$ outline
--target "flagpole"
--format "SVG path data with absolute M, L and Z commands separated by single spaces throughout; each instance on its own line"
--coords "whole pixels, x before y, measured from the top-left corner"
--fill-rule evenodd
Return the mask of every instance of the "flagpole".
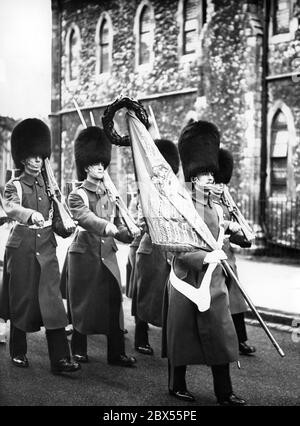
M 209 247 L 213 250 L 221 249 L 220 248 L 203 219 L 197 213 L 190 197 L 186 198 L 184 188 L 181 184 L 182 188 L 181 193 L 177 192 L 172 194 L 174 196 L 170 197 L 164 193 L 159 192 L 159 196 L 167 198 L 168 202 L 173 206 L 178 213 L 179 217 L 183 217 L 190 226 Z M 147 165 L 152 167 L 151 160 L 152 142 L 155 147 L 153 139 L 145 127 L 136 115 L 135 111 L 132 111 L 134 120 L 131 124 L 129 121 L 130 116 L 128 112 L 126 118 L 127 126 L 129 131 L 131 147 L 136 178 L 139 187 L 136 164 L 136 160 L 132 141 L 139 142 L 143 149 L 147 151 L 145 157 L 143 170 L 147 170 Z M 224 269 L 237 285 L 246 301 L 279 354 L 283 357 L 284 353 L 274 338 L 250 299 L 242 287 L 234 273 L 226 261 L 222 260 L 221 263 Z M 176 176 L 169 173 L 167 174 L 169 181 L 166 186 L 164 181 L 161 182 L 161 187 L 170 189 L 173 181 L 176 192 L 180 187 L 176 184 L 177 180 Z M 133 139 L 138 137 L 133 133 L 135 124 L 138 136 L 140 132 L 140 139 Z M 167 175 L 161 175 L 161 181 Z M 187 241 L 187 246 L 194 243 Z M 131 111 L 130 106 L 126 105 L 127 109 Z M 148 225 L 151 230 L 151 220 Z M 117 108 L 116 101 L 113 106 Z M 141 192 L 141 203 L 143 194 Z M 166 245 L 170 246 L 172 242 Z M 161 231 L 164 230 L 163 225 Z
M 281 357 L 283 357 L 286 355 L 275 339 L 259 313 L 244 289 L 239 280 L 226 260 L 222 260 L 221 263 L 225 270 L 230 276 L 234 281 L 241 293 L 251 309 L 260 324 L 269 338 Z

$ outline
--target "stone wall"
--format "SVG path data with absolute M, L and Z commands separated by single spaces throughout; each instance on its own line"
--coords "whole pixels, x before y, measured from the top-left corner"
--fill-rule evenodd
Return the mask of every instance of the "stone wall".
M 231 186 L 239 193 L 257 198 L 259 190 L 258 172 L 260 163 L 260 99 L 261 49 L 261 32 L 254 28 L 253 19 L 258 20 L 258 15 L 248 13 L 244 2 L 231 0 L 220 3 L 207 29 L 205 37 L 204 55 L 206 59 L 203 72 L 204 76 L 204 93 L 206 97 L 207 107 L 203 114 L 205 118 L 216 123 L 222 133 L 222 144 L 232 152 L 235 166 L 231 182 Z
M 74 95 L 81 107 L 104 105 L 96 110 L 99 117 L 105 106 L 121 93 L 141 99 L 146 104 L 151 104 L 162 136 L 176 141 L 189 113 L 194 110 L 196 118 L 205 118 L 213 121 L 221 128 L 223 144 L 230 147 L 235 156 L 236 168 L 232 183 L 237 190 L 258 192 L 258 179 L 260 132 L 260 111 L 256 111 L 260 100 L 260 92 L 257 88 L 260 72 L 260 35 L 255 33 L 247 7 L 246 1 L 229 0 L 207 1 L 207 23 L 203 29 L 197 58 L 190 62 L 183 61 L 178 52 L 178 42 L 179 26 L 177 0 L 151 0 L 155 16 L 154 64 L 152 69 L 142 73 L 135 69 L 135 48 L 134 25 L 135 12 L 141 1 L 135 0 L 119 0 L 95 2 L 86 0 L 82 2 L 62 1 L 61 24 L 61 79 L 65 82 L 66 70 L 66 36 L 71 25 L 75 24 L 80 29 L 81 43 L 81 63 L 79 85 L 68 85 L 63 83 L 61 87 L 61 109 L 73 109 L 72 99 Z M 96 27 L 100 16 L 104 11 L 110 14 L 114 30 L 112 68 L 110 76 L 102 81 L 96 78 L 96 61 L 95 38 Z M 72 150 L 71 146 L 79 121 L 73 113 L 62 118 L 62 149 L 65 159 L 62 166 L 64 180 L 75 174 L 70 170 Z M 192 90 L 183 96 L 178 95 L 161 97 L 160 94 L 184 91 Z M 202 98 L 208 107 L 197 111 L 197 102 Z
M 98 2 L 82 2 L 80 8 L 76 8 L 76 3 L 68 3 L 62 14 L 62 77 L 64 81 L 66 70 L 66 54 L 65 41 L 68 29 L 71 24 L 76 24 L 80 30 L 81 38 L 81 65 L 79 85 L 67 91 L 64 85 L 62 89 L 62 108 L 73 107 L 71 96 L 76 96 L 80 105 L 93 104 L 103 104 L 108 103 L 114 99 L 116 95 L 122 93 L 139 98 L 153 94 L 176 91 L 189 87 L 198 88 L 200 77 L 198 60 L 187 64 L 179 62 L 178 53 L 178 44 L 177 39 L 178 35 L 177 12 L 178 2 L 173 0 L 152 0 L 155 17 L 155 32 L 154 51 L 155 61 L 152 69 L 141 73 L 135 69 L 135 49 L 134 26 L 135 13 L 140 0 L 110 0 Z M 110 15 L 114 30 L 112 68 L 110 78 L 99 82 L 95 76 L 96 65 L 95 40 L 96 26 L 102 12 L 106 11 Z
M 177 17 L 178 2 L 173 0 L 160 1 L 160 0 L 151 1 L 155 15 L 155 32 L 154 53 L 155 59 L 152 69 L 141 72 L 135 68 L 135 47 L 134 26 L 135 12 L 140 1 L 136 0 L 99 1 L 90 1 L 76 2 L 62 1 L 61 20 L 61 61 L 56 66 L 61 68 L 61 102 L 60 109 L 67 111 L 74 108 L 71 98 L 75 97 L 80 107 L 89 107 L 93 108 L 97 123 L 101 125 L 101 116 L 106 105 L 115 99 L 120 93 L 140 99 L 146 107 L 151 104 L 162 137 L 177 141 L 181 129 L 186 122 L 188 113 L 195 110 L 195 104 L 197 100 L 197 92 L 202 83 L 201 71 L 201 57 L 191 62 L 181 61 L 178 51 L 178 35 L 179 29 Z M 96 61 L 95 34 L 98 20 L 104 11 L 110 15 L 114 29 L 112 67 L 109 77 L 105 79 L 96 78 Z M 61 114 L 60 128 L 61 140 L 55 139 L 57 147 L 55 152 L 63 154 L 61 164 L 56 167 L 58 174 L 61 167 L 62 173 L 62 187 L 71 176 L 75 176 L 73 168 L 73 140 L 80 122 L 76 113 Z M 79 28 L 81 39 L 81 57 L 80 76 L 78 84 L 66 84 L 67 59 L 66 40 L 68 30 L 73 23 Z M 133 165 L 124 163 L 129 156 L 125 155 L 123 160 L 121 150 L 113 156 L 114 163 L 125 166 L 131 174 Z M 212 13 L 213 5 L 209 0 L 207 11 L 209 17 Z M 52 127 L 57 126 L 58 118 L 52 117 Z M 55 85 L 52 95 L 57 97 L 58 90 Z M 90 123 L 89 113 L 84 113 L 87 123 Z M 59 162 L 59 157 L 54 154 L 55 160 Z M 53 77 L 58 78 L 59 72 Z M 57 40 L 54 45 L 57 49 Z
M 89 108 L 93 110 L 97 125 L 101 125 L 101 117 L 106 106 L 121 93 L 142 100 L 143 104 L 152 106 L 162 137 L 177 141 L 182 128 L 190 117 L 206 119 L 216 123 L 222 133 L 222 144 L 234 154 L 235 166 L 231 187 L 248 210 L 247 214 L 254 223 L 259 221 L 259 198 L 261 178 L 261 118 L 269 111 L 262 111 L 262 27 L 263 19 L 262 2 L 257 0 L 207 0 L 207 23 L 203 27 L 196 57 L 190 61 L 183 60 L 179 53 L 178 37 L 179 31 L 178 0 L 149 0 L 153 7 L 155 19 L 154 63 L 152 68 L 140 72 L 135 66 L 135 13 L 140 0 L 71 0 L 53 0 L 53 4 L 59 3 L 61 8 L 54 8 L 54 33 L 60 40 L 60 60 L 54 55 L 56 71 L 53 75 L 53 108 L 52 129 L 56 130 L 54 156 L 57 173 L 62 172 L 62 184 L 75 177 L 73 161 L 73 143 L 80 121 L 74 109 L 72 98 L 76 98 L 83 111 L 86 121 L 90 123 Z M 294 77 L 268 81 L 269 109 L 280 99 L 291 109 L 297 136 L 293 142 L 293 164 L 296 189 L 300 192 L 299 143 L 300 116 L 299 103 L 299 83 Z M 106 11 L 112 20 L 113 35 L 112 70 L 106 78 L 96 76 L 96 58 L 95 33 L 100 14 Z M 269 76 L 295 71 L 295 61 L 300 55 L 299 35 L 296 31 L 289 40 L 274 43 L 270 37 L 269 54 Z M 67 65 L 66 38 L 71 25 L 76 25 L 80 32 L 81 46 L 80 78 L 77 84 L 65 84 Z M 112 178 L 119 182 L 121 171 L 132 176 L 133 172 L 130 150 L 114 149 L 111 171 Z M 119 116 L 117 122 L 124 132 L 124 126 Z M 53 47 L 58 48 L 57 38 Z

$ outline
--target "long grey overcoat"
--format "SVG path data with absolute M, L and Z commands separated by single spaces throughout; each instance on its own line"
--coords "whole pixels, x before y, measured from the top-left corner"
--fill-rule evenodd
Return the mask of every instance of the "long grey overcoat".
M 225 276 L 222 268 L 219 264 L 213 273 L 210 286 L 211 302 L 210 308 L 205 312 L 199 312 L 195 304 L 179 292 L 169 283 L 164 301 L 162 355 L 167 356 L 173 366 L 193 364 L 218 365 L 232 362 L 238 359 L 238 342 L 229 307 L 228 291 L 225 282 Z M 174 273 L 188 284 L 196 287 L 200 286 L 207 267 L 203 262 L 207 253 L 204 249 L 191 252 L 182 253 L 174 255 Z M 214 202 L 210 198 L 209 193 L 206 192 L 194 200 L 195 206 L 216 240 L 220 231 L 219 221 Z
M 85 180 L 81 186 L 69 194 L 69 206 L 75 220 L 77 220 L 80 228 L 76 233 L 74 239 L 69 248 L 67 256 L 67 269 L 66 273 L 67 283 L 67 298 L 69 311 L 74 328 L 83 334 L 107 334 L 109 325 L 109 290 L 111 286 L 117 286 L 119 290 L 118 303 L 122 298 L 121 277 L 116 255 L 118 248 L 113 237 L 105 237 L 105 228 L 109 220 L 113 220 L 119 230 L 119 240 L 128 243 L 132 241 L 127 229 L 114 214 L 115 209 L 110 200 L 104 188 L 99 192 L 95 184 Z M 122 303 L 120 303 L 120 325 L 122 329 L 123 318 Z M 79 191 L 85 191 L 88 203 L 87 206 Z
M 170 272 L 170 265 L 168 262 L 167 252 L 163 250 L 158 246 L 153 245 L 150 237 L 148 233 L 145 232 L 136 253 L 135 277 L 136 289 L 133 296 L 133 305 L 139 318 L 155 326 L 160 327 L 162 326 L 162 315 L 163 299 Z
M 44 181 L 41 175 L 36 178 L 24 173 L 20 177 L 7 183 L 4 191 L 5 207 L 8 216 L 17 221 L 10 233 L 6 246 L 3 271 L 3 284 L 0 290 L 0 317 L 10 320 L 18 328 L 26 332 L 34 332 L 40 330 L 41 325 L 48 329 L 56 329 L 65 327 L 68 323 L 60 291 L 60 279 L 59 266 L 56 254 L 56 248 L 57 244 L 54 233 L 64 237 L 69 235 L 64 229 L 56 208 L 52 209 L 52 203 L 47 194 Z M 31 214 L 36 211 L 42 214 L 47 221 L 53 212 L 52 225 L 41 229 L 33 229 L 29 227 Z M 20 200 L 18 191 L 14 181 L 18 181 L 21 188 L 21 194 L 22 200 Z

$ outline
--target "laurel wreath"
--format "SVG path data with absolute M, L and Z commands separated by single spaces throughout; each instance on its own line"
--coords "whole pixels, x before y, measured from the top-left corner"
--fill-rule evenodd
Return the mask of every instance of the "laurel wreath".
M 104 114 L 102 118 L 103 128 L 107 136 L 110 140 L 112 144 L 120 146 L 130 146 L 131 144 L 129 135 L 121 136 L 118 134 L 114 127 L 114 123 L 113 119 L 116 112 L 122 108 L 126 108 L 134 111 L 138 119 L 148 128 L 149 126 L 148 114 L 142 104 L 138 101 L 128 97 L 119 97 L 111 104 L 105 109 Z

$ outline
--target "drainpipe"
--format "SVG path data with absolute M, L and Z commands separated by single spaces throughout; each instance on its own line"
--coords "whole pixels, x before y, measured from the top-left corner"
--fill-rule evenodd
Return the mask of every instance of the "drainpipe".
M 61 37 L 62 30 L 61 25 L 61 0 L 51 0 L 52 20 L 52 53 L 51 93 L 51 113 L 49 117 L 51 122 L 51 127 L 54 145 L 56 149 L 54 152 L 58 166 L 58 176 L 56 176 L 58 184 L 61 188 L 62 167 L 61 160 L 62 153 L 61 142 L 62 117 L 59 114 L 57 117 L 56 113 L 61 110 L 61 56 L 62 54 Z
M 259 222 L 265 234 L 266 225 L 265 227 L 266 219 L 266 196 L 267 158 L 268 154 L 267 149 L 267 132 L 268 92 L 268 54 L 270 11 L 270 0 L 264 0 L 263 9 L 264 20 L 263 23 L 263 34 L 262 57 L 262 89 L 261 122 L 261 146 L 260 155 L 261 159 L 260 168 L 260 182 L 259 205 Z

